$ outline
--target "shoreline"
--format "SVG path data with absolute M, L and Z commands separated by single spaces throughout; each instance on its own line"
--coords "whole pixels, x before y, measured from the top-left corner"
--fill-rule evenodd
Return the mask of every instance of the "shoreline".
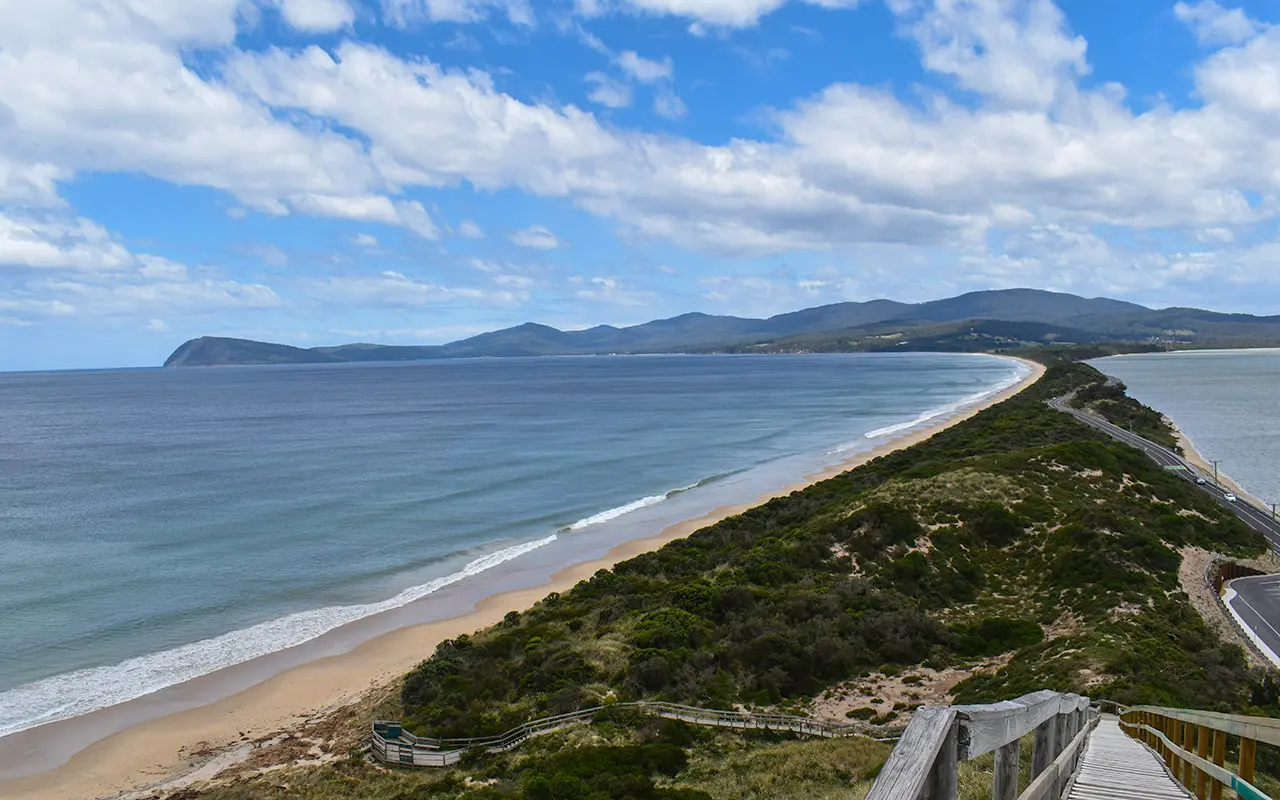
M 1185 432 L 1168 414 L 1163 415 L 1172 428 L 1179 446 L 1182 450 L 1184 458 L 1202 471 L 1204 475 L 1212 480 L 1215 471 L 1213 465 L 1203 457 L 1193 442 Z M 1246 489 L 1228 474 L 1222 470 L 1220 465 L 1217 474 L 1219 483 L 1240 497 L 1262 509 L 1269 509 L 1270 505 Z
M 487 595 L 469 610 L 448 618 L 397 628 L 364 641 L 348 651 L 291 666 L 255 684 L 208 703 L 132 724 L 73 753 L 65 762 L 26 777 L 0 781 L 0 795 L 17 800 L 114 796 L 131 791 L 152 792 L 158 787 L 174 788 L 213 775 L 206 767 L 209 752 L 223 753 L 248 741 L 296 725 L 302 721 L 356 701 L 407 672 L 429 655 L 440 641 L 498 623 L 508 611 L 526 609 L 551 592 L 563 592 L 597 572 L 775 498 L 789 494 L 848 471 L 888 453 L 912 446 L 1013 396 L 1040 379 L 1046 368 L 1035 362 L 1004 356 L 1027 366 L 1031 371 L 1014 385 L 941 419 L 933 420 L 747 502 L 722 506 L 702 516 L 672 524 L 655 534 L 622 542 L 599 558 L 570 564 L 536 585 Z M 73 730 L 82 716 L 12 734 L 35 743 L 34 751 L 54 746 L 60 739 L 48 729 Z

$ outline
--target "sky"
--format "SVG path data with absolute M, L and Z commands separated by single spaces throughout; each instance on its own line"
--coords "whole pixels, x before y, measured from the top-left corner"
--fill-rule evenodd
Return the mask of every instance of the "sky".
M 821 304 L 880 297 L 917 302 L 979 289 L 1027 286 L 1137 302 L 1280 314 L 1280 8 L 1271 2 L 1040 0 L 45 0 L 0 1 L 0 371 L 155 365 L 187 338 L 215 334 L 310 346 L 359 341 L 432 344 L 531 320 L 563 328 L 633 324 L 686 312 L 764 316 Z

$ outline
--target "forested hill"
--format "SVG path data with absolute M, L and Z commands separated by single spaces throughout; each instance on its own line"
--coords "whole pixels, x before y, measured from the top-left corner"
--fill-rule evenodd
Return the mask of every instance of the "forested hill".
M 1207 495 L 1130 449 L 1049 408 L 1044 400 L 1069 393 L 1108 416 L 1161 426 L 1159 415 L 1126 397 L 1085 364 L 1057 365 L 1025 392 L 927 440 L 633 558 L 484 631 L 444 642 L 403 680 L 396 714 L 421 735 L 459 737 L 497 733 L 534 717 L 630 699 L 660 699 L 707 707 L 781 710 L 831 719 L 899 723 L 921 702 L 992 702 L 1046 687 L 1124 702 L 1280 714 L 1273 691 L 1260 684 L 1239 647 L 1219 641 L 1180 588 L 1179 567 L 1189 547 L 1242 557 L 1263 553 L 1265 541 Z M 889 748 L 858 740 L 780 743 L 768 737 L 698 731 L 618 713 L 585 728 L 547 735 L 503 756 L 477 757 L 449 774 L 387 773 L 355 764 L 320 767 L 286 780 L 281 773 L 215 799 L 246 797 L 595 798 L 859 798 Z M 295 795 L 273 791 L 283 781 Z
M 308 348 L 222 337 L 202 337 L 184 342 L 166 361 L 165 366 L 189 366 L 415 360 L 449 358 L 623 353 L 926 350 L 982 351 L 1070 343 L 1120 342 L 1159 348 L 1179 346 L 1256 346 L 1280 343 L 1280 318 L 1222 314 L 1194 309 L 1152 310 L 1132 303 L 1027 289 L 976 292 L 915 305 L 883 300 L 828 305 L 760 319 L 692 313 L 629 327 L 600 326 L 569 332 L 532 322 L 443 345 L 397 346 L 364 343 Z

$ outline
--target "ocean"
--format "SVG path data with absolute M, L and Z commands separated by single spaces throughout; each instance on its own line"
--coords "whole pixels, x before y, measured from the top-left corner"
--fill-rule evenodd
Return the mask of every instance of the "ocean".
M 896 354 L 845 355 L 596 357 L 468 360 L 407 363 L 0 374 L 0 736 L 102 708 L 311 640 L 350 622 L 411 605 L 427 608 L 456 587 L 468 587 L 475 596 L 539 582 L 563 565 L 601 556 L 613 545 L 754 497 L 990 396 L 1027 374 L 1018 362 L 980 355 Z
M 1118 356 L 1091 362 L 1096 368 L 1125 382 L 1132 396 L 1170 417 L 1187 435 L 1204 458 L 1221 460 L 1220 471 L 1265 502 L 1280 502 L 1280 391 L 1280 349 L 1201 351 Z

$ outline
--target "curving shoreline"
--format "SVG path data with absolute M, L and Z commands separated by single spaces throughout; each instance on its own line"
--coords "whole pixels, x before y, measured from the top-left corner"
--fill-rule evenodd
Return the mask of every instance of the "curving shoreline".
M 343 653 L 301 663 L 255 683 L 250 672 L 241 678 L 249 684 L 210 702 L 155 718 L 138 717 L 117 733 L 93 740 L 93 720 L 79 717 L 0 739 L 0 763 L 7 748 L 16 755 L 75 751 L 77 739 L 91 741 L 62 764 L 30 776 L 0 783 L 0 795 L 16 798 L 95 797 L 165 782 L 196 767 L 188 753 L 221 749 L 288 726 L 324 710 L 352 702 L 374 688 L 399 677 L 428 655 L 439 641 L 495 623 L 509 610 L 526 608 L 550 592 L 565 590 L 596 572 L 775 497 L 785 495 L 848 470 L 891 451 L 910 446 L 1021 391 L 1044 374 L 1042 365 L 1024 361 L 1032 370 L 1020 383 L 937 421 L 893 439 L 747 503 L 720 507 L 705 515 L 668 526 L 655 535 L 623 542 L 600 558 L 567 566 L 539 585 L 491 595 L 451 618 L 399 628 L 372 638 Z M 117 707 L 103 712 L 129 715 L 130 709 Z

